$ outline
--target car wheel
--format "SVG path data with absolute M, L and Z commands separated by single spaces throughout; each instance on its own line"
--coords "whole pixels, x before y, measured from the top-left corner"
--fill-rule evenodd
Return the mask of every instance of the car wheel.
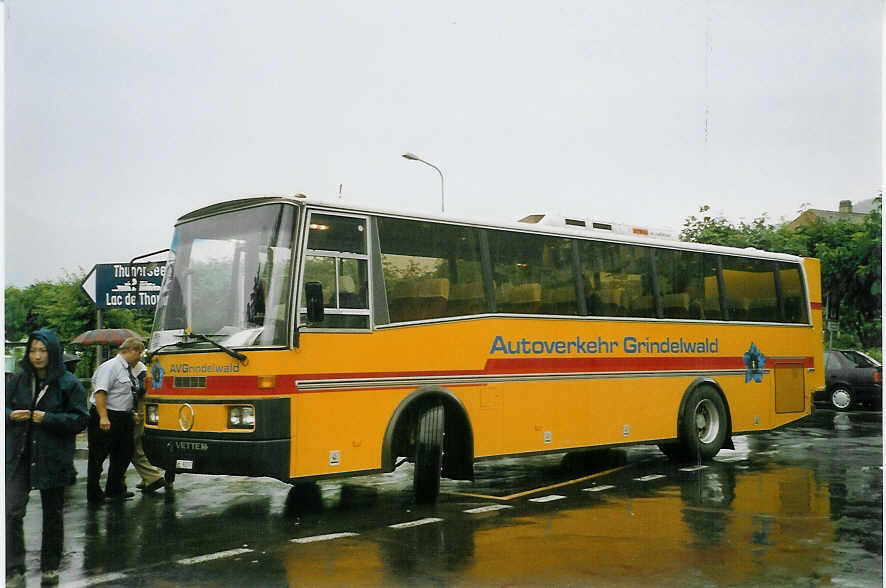
M 846 411 L 850 409 L 853 403 L 853 396 L 851 390 L 845 386 L 838 386 L 831 390 L 830 395 L 830 402 L 832 407 L 840 411 Z

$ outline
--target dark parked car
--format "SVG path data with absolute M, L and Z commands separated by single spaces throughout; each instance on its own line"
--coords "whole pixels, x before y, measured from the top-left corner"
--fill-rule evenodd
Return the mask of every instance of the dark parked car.
M 825 352 L 825 366 L 826 390 L 815 394 L 815 401 L 826 402 L 829 406 L 838 410 L 848 410 L 857 405 L 867 403 L 880 407 L 882 402 L 882 366 L 879 362 L 863 353 L 855 350 L 833 350 Z

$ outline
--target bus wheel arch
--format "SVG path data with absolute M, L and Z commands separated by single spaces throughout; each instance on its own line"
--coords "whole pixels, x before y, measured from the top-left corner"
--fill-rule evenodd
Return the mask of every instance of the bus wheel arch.
M 444 412 L 444 429 L 442 473 L 446 478 L 469 480 L 473 479 L 474 444 L 472 427 L 465 408 L 460 399 L 447 389 L 434 385 L 429 385 L 416 389 L 401 401 L 390 417 L 383 439 L 382 450 L 382 470 L 388 472 L 395 470 L 397 456 L 407 456 L 414 459 L 415 436 L 417 432 L 419 416 L 429 408 L 437 404 L 442 405 Z
M 694 459 L 698 458 L 709 459 L 723 448 L 733 449 L 731 411 L 728 401 L 720 385 L 711 378 L 697 378 L 685 391 L 678 410 L 676 431 L 677 441 L 676 447 L 672 444 L 665 453 L 671 458 Z M 699 420 L 705 423 L 701 429 L 697 429 L 696 419 L 707 414 Z M 713 431 L 708 430 L 709 424 L 718 428 Z

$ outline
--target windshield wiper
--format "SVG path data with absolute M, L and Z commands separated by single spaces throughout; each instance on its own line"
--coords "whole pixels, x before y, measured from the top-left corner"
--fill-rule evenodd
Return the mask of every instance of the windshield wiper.
M 145 362 L 150 363 L 152 358 L 161 350 L 169 347 L 178 346 L 193 346 L 196 342 L 177 341 L 179 342 L 172 342 L 174 343 L 165 344 L 151 351 L 146 351 L 145 356 Z
M 225 346 L 218 342 L 213 340 L 207 335 L 200 333 L 191 333 L 186 335 L 185 335 L 211 344 L 225 353 L 243 363 L 247 363 L 247 356 L 243 354 Z
M 177 336 L 184 337 L 190 337 L 198 340 L 209 343 L 230 356 L 244 363 L 248 363 L 245 355 L 227 347 L 213 340 L 207 335 L 200 333 L 188 333 Z M 145 359 L 148 364 L 153 357 L 162 349 L 175 346 L 181 346 L 185 347 L 194 345 L 197 341 L 179 341 L 163 345 L 152 351 L 146 352 Z

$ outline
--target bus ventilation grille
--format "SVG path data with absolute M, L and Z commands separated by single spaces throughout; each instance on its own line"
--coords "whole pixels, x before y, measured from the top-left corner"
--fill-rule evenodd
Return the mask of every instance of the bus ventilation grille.
M 184 376 L 180 377 L 176 376 L 172 385 L 176 388 L 206 388 L 206 377 L 202 376 L 188 377 Z

